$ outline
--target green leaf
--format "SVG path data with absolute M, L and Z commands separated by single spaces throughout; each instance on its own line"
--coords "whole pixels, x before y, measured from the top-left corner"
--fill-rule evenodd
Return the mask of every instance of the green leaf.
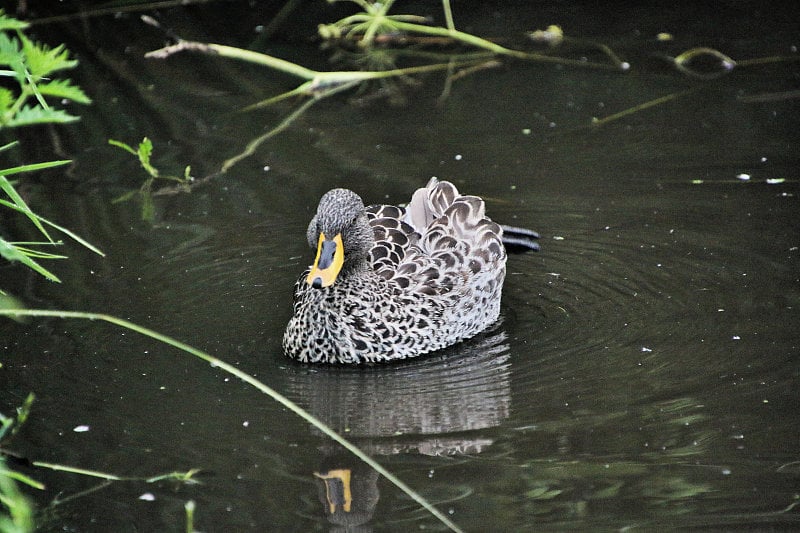
M 44 83 L 39 83 L 37 87 L 40 93 L 45 96 L 67 99 L 77 103 L 86 104 L 90 104 L 91 100 L 83 91 L 80 87 L 73 85 L 69 79 L 59 79 Z
M 0 116 L 8 113 L 11 109 L 16 99 L 14 93 L 10 90 L 4 87 L 0 87 Z
M 0 309 L 11 310 L 9 309 L 18 310 L 25 309 L 25 307 L 19 299 L 7 294 L 0 290 Z M 5 427 L 3 425 L 0 429 L 0 441 L 2 441 Z M 11 318 L 18 322 L 23 322 L 22 317 L 14 317 L 12 314 Z
M 0 65 L 21 65 L 23 57 L 19 45 L 19 41 L 8 34 L 0 32 Z
M 25 104 L 16 115 L 6 122 L 3 126 L 10 127 L 16 127 L 47 123 L 68 123 L 78 121 L 79 117 L 70 114 L 63 110 L 50 108 L 44 109 L 40 107 L 33 107 Z
M 0 425 L 3 425 L 0 429 L 0 445 L 7 435 L 12 436 L 18 432 L 21 426 L 25 423 L 29 416 L 32 405 L 35 400 L 35 395 L 30 392 L 22 406 L 17 408 L 17 414 L 16 418 L 7 417 L 0 412 Z M 0 461 L 0 472 L 9 472 L 3 469 L 3 465 Z
M 29 210 L 23 209 L 16 205 L 0 199 L 0 205 L 4 205 L 15 210 L 24 213 L 30 217 L 38 227 L 43 223 L 51 227 L 68 236 L 86 248 L 101 256 L 106 256 L 103 252 L 93 245 L 70 230 L 51 221 Z M 50 238 L 50 244 L 60 244 L 60 241 L 55 241 Z
M 0 256 L 10 261 L 18 261 L 52 281 L 60 283 L 60 279 L 35 261 L 20 251 L 17 247 L 0 237 Z
M 53 240 L 38 219 L 37 215 L 29 208 L 24 200 L 16 191 L 13 186 L 4 175 L 0 175 L 0 187 L 8 196 L 13 202 L 13 204 L 3 201 L 0 202 L 4 205 L 14 208 L 25 214 L 43 235 L 51 242 L 53 242 Z
M 151 141 L 148 137 L 144 137 L 140 143 L 137 151 L 140 162 L 143 168 L 153 177 L 158 177 L 159 171 L 150 164 L 153 149 L 153 145 Z
M 69 60 L 69 53 L 63 44 L 51 49 L 46 45 L 40 43 L 36 43 L 27 38 L 24 34 L 20 33 L 19 38 L 22 44 L 22 50 L 25 57 L 25 62 L 31 75 L 35 81 L 48 76 L 55 71 L 74 68 L 78 64 L 77 60 Z
M 2 152 L 12 148 L 18 144 L 19 144 L 19 141 L 15 140 L 4 145 L 0 146 L 0 152 Z M 4 171 L 0 171 L 1 174 Z
M 50 253 L 23 245 L 44 245 L 63 244 L 63 242 L 59 241 L 56 243 L 42 242 L 28 243 L 15 242 L 9 243 L 17 248 L 18 251 L 31 258 L 36 259 L 67 259 L 68 256 Z
M 28 27 L 28 23 L 13 18 L 6 15 L 2 9 L 0 9 L 0 31 L 16 30 L 20 30 L 24 29 Z
M 2 474 L 10 478 L 36 489 L 43 490 L 45 489 L 45 485 L 38 481 L 26 475 L 16 471 L 10 470 L 5 470 Z
M 123 142 L 112 139 L 108 139 L 108 143 L 112 145 L 120 148 L 138 157 L 141 167 L 153 178 L 159 178 L 159 172 L 150 162 L 153 149 L 152 141 L 148 137 L 144 137 L 136 149 Z
M 115 146 L 129 152 L 130 153 L 139 156 L 136 150 L 126 143 L 113 139 L 109 139 L 108 142 L 110 145 Z
M 53 161 L 49 161 L 45 162 L 28 164 L 4 169 L 0 169 L 0 175 L 5 176 L 13 175 L 19 173 L 36 171 L 63 165 L 71 163 L 71 160 L 57 160 Z M 13 146 L 16 142 L 0 147 L 0 152 L 7 147 Z M 0 188 L 4 188 L 1 185 Z

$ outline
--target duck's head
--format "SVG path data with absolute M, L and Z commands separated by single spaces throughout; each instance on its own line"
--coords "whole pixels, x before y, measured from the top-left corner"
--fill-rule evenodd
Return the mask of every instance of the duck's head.
M 368 221 L 362 199 L 352 191 L 345 189 L 332 189 L 321 198 L 316 214 L 310 222 L 307 233 L 309 245 L 317 250 L 316 257 L 306 281 L 311 287 L 320 288 L 330 286 L 341 276 L 345 275 L 355 268 L 366 264 L 369 251 L 374 241 L 373 234 Z

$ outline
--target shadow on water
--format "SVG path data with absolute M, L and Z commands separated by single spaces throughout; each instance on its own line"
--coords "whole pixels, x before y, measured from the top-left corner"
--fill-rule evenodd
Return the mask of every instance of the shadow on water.
M 52 43 L 64 41 L 79 54 L 81 85 L 90 88 L 95 103 L 77 124 L 49 131 L 47 141 L 24 145 L 33 161 L 48 157 L 53 144 L 76 160 L 67 173 L 46 172 L 20 185 L 32 206 L 105 250 L 104 260 L 74 249 L 55 267 L 64 284 L 50 284 L 16 267 L 0 266 L 3 284 L 32 307 L 82 309 L 121 316 L 188 342 L 256 376 L 301 405 L 369 453 L 468 531 L 523 531 L 545 529 L 797 529 L 797 395 L 800 315 L 797 100 L 741 101 L 739 95 L 780 94 L 795 87 L 798 61 L 734 73 L 715 82 L 686 80 L 656 56 L 702 44 L 720 47 L 737 59 L 792 53 L 796 33 L 782 10 L 744 1 L 720 11 L 664 12 L 650 5 L 620 19 L 617 7 L 566 10 L 561 3 L 457 6 L 457 23 L 485 35 L 520 34 L 545 20 L 610 43 L 635 65 L 628 75 L 515 63 L 459 80 L 441 103 L 442 78 L 426 77 L 401 108 L 365 102 L 361 94 L 324 103 L 224 176 L 186 194 L 157 197 L 155 224 L 142 223 L 137 204 L 110 202 L 143 181 L 135 161 L 107 144 L 108 137 L 134 143 L 146 135 L 153 139 L 157 166 L 173 173 L 188 164 L 204 176 L 293 109 L 290 103 L 252 115 L 231 111 L 290 88 L 291 81 L 251 67 L 188 54 L 163 62 L 142 60 L 143 52 L 163 46 L 163 35 L 127 15 L 35 30 Z M 290 413 L 215 370 L 147 340 L 97 324 L 44 320 L 23 324 L 1 322 L 0 412 L 9 415 L 31 390 L 38 395 L 31 416 L 9 448 L 29 458 L 142 477 L 178 469 L 201 468 L 200 485 L 120 482 L 98 488 L 92 479 L 22 468 L 48 487 L 32 495 L 44 512 L 44 529 L 84 531 L 180 530 L 187 499 L 197 501 L 197 529 L 241 531 L 403 531 L 440 526 L 407 497 Z M 432 175 L 454 180 L 461 191 L 485 197 L 488 214 L 498 222 L 540 230 L 542 252 L 509 258 L 501 325 L 441 354 L 391 367 L 309 367 L 288 362 L 279 350 L 294 281 L 311 259 L 304 231 L 321 194 L 334 186 L 350 186 L 369 203 L 402 202 Z M 248 32 L 267 17 L 257 9 L 235 3 L 160 11 L 163 22 L 182 34 L 241 46 L 259 38 Z M 687 87 L 700 88 L 689 97 L 592 130 L 590 120 Z M 328 56 L 303 40 L 275 37 L 269 51 L 323 70 Z M 656 33 L 673 31 L 675 41 L 656 41 Z

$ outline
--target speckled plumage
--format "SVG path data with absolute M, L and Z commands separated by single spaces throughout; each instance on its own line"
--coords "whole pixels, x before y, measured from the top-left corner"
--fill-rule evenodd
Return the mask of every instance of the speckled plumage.
M 341 234 L 345 261 L 333 285 L 323 287 L 311 286 L 307 270 L 295 285 L 293 315 L 284 334 L 283 347 L 288 356 L 303 362 L 346 363 L 385 362 L 410 358 L 443 348 L 473 336 L 485 329 L 498 319 L 507 254 L 502 242 L 503 228 L 485 216 L 483 199 L 461 195 L 451 183 L 434 179 L 424 188 L 417 190 L 407 208 L 384 205 L 364 207 L 360 197 L 347 189 L 334 189 L 323 196 L 308 229 L 309 245 L 316 247 L 321 231 L 326 236 Z

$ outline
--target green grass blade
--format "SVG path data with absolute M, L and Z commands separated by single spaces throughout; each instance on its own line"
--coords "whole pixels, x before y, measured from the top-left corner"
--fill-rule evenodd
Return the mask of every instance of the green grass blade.
M 30 213 L 29 218 L 32 216 L 37 222 L 40 221 L 49 226 L 63 233 L 88 249 L 101 256 L 106 256 L 103 252 L 93 245 L 70 230 L 51 221 L 29 210 L 28 211 L 16 205 L 0 199 L 0 204 L 28 215 Z M 50 240 L 50 244 L 56 244 L 59 242 L 51 239 Z M 0 185 L 2 185 L 1 180 L 4 177 L 0 176 Z
M 88 249 L 100 256 L 105 257 L 105 253 L 81 237 L 70 230 L 38 215 L 36 215 L 37 218 L 46 224 L 64 234 Z
M 38 467 L 45 468 L 55 471 L 67 472 L 91 477 L 95 477 L 111 481 L 120 481 L 126 479 L 112 474 L 111 474 L 98 471 L 69 466 L 37 461 L 35 461 L 31 464 Z
M 19 472 L 11 470 L 6 470 L 0 474 L 8 477 L 36 489 L 41 490 L 45 490 L 45 485 L 40 482 L 33 479 Z
M 13 202 L 13 204 L 3 201 L 2 203 L 7 206 L 16 209 L 26 215 L 37 228 L 49 241 L 53 242 L 53 240 L 41 223 L 36 215 L 27 205 L 20 195 L 16 191 L 13 186 L 4 175 L 0 174 L 0 187 L 9 197 Z
M 4 145 L 0 146 L 0 152 L 2 152 L 12 148 L 18 144 L 20 142 L 15 140 L 8 143 Z M 1 171 L 0 173 L 2 173 L 5 171 Z
M 23 165 L 0 170 L 0 175 L 8 176 L 11 175 L 24 172 L 29 172 L 64 165 L 72 162 L 69 160 L 55 160 L 57 161 L 52 161 L 37 163 Z M 10 143 L 0 148 L 1 151 L 14 144 Z
M 122 149 L 138 157 L 138 152 L 126 143 L 113 139 L 108 139 L 108 144 Z
M 48 270 L 39 264 L 12 244 L 0 237 L 0 256 L 10 261 L 18 261 L 52 281 L 60 283 L 60 279 Z
M 36 249 L 29 246 L 30 243 L 8 242 L 24 255 L 34 259 L 46 259 L 50 260 L 55 259 L 66 259 L 69 257 L 64 255 L 51 253 Z M 54 244 L 47 242 L 40 243 L 31 243 L 35 245 L 43 245 Z

